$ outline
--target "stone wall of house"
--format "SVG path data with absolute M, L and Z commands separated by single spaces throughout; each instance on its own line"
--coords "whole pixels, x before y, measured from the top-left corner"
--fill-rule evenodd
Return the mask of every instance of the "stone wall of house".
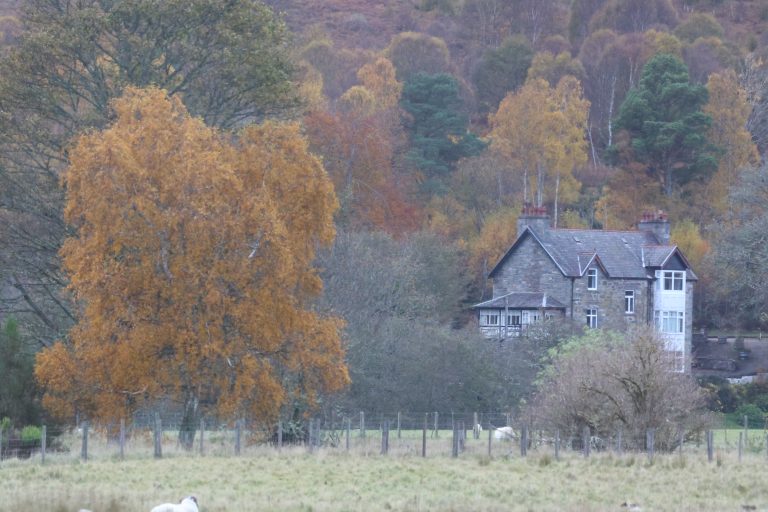
M 514 253 L 506 260 L 503 266 L 493 278 L 493 296 L 498 297 L 514 292 L 536 292 L 545 293 L 569 307 L 570 302 L 571 283 L 569 278 L 565 277 L 552 260 L 538 243 L 530 236 L 526 236 L 521 242 Z
M 645 323 L 647 319 L 648 291 L 648 281 L 640 279 L 609 279 L 596 264 L 589 268 L 598 268 L 597 290 L 588 290 L 587 285 L 587 274 L 575 280 L 574 285 L 574 320 L 580 323 L 586 323 L 586 309 L 597 308 L 597 326 L 624 332 L 628 326 L 637 323 Z M 627 290 L 633 290 L 635 294 L 635 311 L 632 315 L 625 313 L 624 297 Z

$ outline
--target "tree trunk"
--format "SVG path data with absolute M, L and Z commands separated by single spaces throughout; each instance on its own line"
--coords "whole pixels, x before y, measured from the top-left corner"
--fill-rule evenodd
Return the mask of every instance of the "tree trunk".
M 199 414 L 199 400 L 195 393 L 190 393 L 185 395 L 183 411 L 183 415 L 179 429 L 179 444 L 186 450 L 192 450 L 196 432 L 200 419 Z

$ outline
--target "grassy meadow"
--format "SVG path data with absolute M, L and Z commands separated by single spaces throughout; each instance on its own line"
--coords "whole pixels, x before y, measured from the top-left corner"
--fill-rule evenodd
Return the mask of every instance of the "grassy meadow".
M 241 457 L 208 455 L 202 456 L 169 452 L 161 461 L 141 456 L 120 460 L 108 454 L 83 463 L 71 455 L 50 455 L 43 466 L 38 456 L 26 461 L 10 460 L 0 462 L 0 512 L 77 512 L 81 507 L 98 512 L 148 511 L 153 505 L 192 494 L 198 497 L 201 512 L 246 511 L 446 511 L 567 510 L 572 511 L 627 510 L 623 503 L 637 504 L 644 510 L 768 510 L 768 487 L 766 483 L 766 455 L 746 452 L 740 464 L 735 452 L 718 448 L 715 462 L 707 464 L 705 452 L 692 447 L 681 457 L 677 454 L 657 456 L 651 465 L 644 454 L 598 454 L 586 459 L 574 452 L 565 452 L 557 461 L 548 447 L 533 451 L 523 460 L 512 446 L 497 445 L 492 459 L 483 454 L 483 441 L 468 440 L 468 451 L 456 460 L 439 453 L 424 459 L 407 450 L 394 450 L 388 457 L 377 455 L 374 444 L 350 454 L 322 449 L 312 454 L 297 446 L 279 452 L 267 447 L 250 447 Z

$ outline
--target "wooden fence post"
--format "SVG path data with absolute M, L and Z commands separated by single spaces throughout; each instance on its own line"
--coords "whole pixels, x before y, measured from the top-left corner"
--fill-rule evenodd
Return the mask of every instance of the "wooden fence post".
M 738 453 L 738 459 L 739 465 L 742 461 L 742 454 L 743 450 L 744 438 L 745 437 L 743 432 L 739 432 Z
M 653 462 L 655 443 L 655 429 L 648 429 L 646 435 L 646 441 L 647 449 L 648 453 L 649 463 Z
M 559 461 L 560 440 L 560 433 L 559 429 L 557 429 L 555 435 L 555 459 Z
M 242 420 L 238 419 L 235 423 L 235 456 L 239 456 L 241 452 L 241 446 L 242 424 Z
M 119 449 L 120 459 L 124 461 L 125 455 L 125 419 L 121 417 L 120 422 L 119 445 Z
M 360 413 L 360 426 L 359 424 L 360 430 L 360 437 L 364 438 L 366 434 L 365 429 L 365 414 L 362 410 Z
M 586 425 L 583 430 L 582 436 L 583 448 L 583 457 L 588 458 L 590 454 L 590 428 Z
M 713 449 L 713 430 L 707 430 L 705 435 L 706 439 L 707 449 L 708 461 L 711 462 L 713 461 L 714 450 Z
M 282 450 L 283 440 L 283 427 L 282 420 L 278 420 L 277 431 L 277 447 L 279 452 L 283 451 Z
M 2 461 L 3 457 L 3 429 L 1 425 L 0 427 L 0 461 Z
M 47 426 L 43 424 L 41 434 L 41 463 L 44 464 L 45 462 L 46 452 L 47 430 Z
M 400 439 L 401 437 L 401 413 L 402 412 L 398 411 L 397 416 L 397 438 Z
M 493 430 L 489 425 L 488 432 L 488 457 L 491 458 L 492 456 L 492 444 Z
M 204 445 L 205 425 L 205 421 L 202 417 L 200 420 L 200 424 L 199 428 L 200 430 L 199 445 L 199 451 L 201 456 L 205 455 L 204 454 Z
M 478 421 L 478 413 L 474 411 L 473 420 L 473 424 L 472 428 L 473 432 L 473 438 L 477 440 L 478 439 L 480 438 L 480 433 L 478 427 L 479 422 Z
M 381 452 L 381 455 L 388 455 L 389 439 L 389 420 L 384 420 L 382 428 Z
M 345 444 L 345 448 L 346 452 L 349 452 L 350 448 L 351 423 L 351 418 L 346 418 L 346 423 Z
M 437 438 L 439 437 L 438 420 L 438 413 L 436 410 L 434 413 L 434 429 L 433 433 L 434 433 L 433 437 Z
M 452 446 L 452 457 L 457 459 L 458 455 L 458 432 L 457 427 L 454 423 L 453 427 Z
M 522 426 L 520 441 L 520 453 L 521 457 L 527 457 L 528 435 L 529 433 L 527 424 Z
M 81 453 L 81 457 L 83 461 L 88 461 L 88 433 L 89 425 L 86 420 L 82 425 L 82 440 Z
M 314 453 L 314 438 L 313 440 L 314 432 L 314 420 L 310 417 L 308 425 L 308 430 L 307 447 L 310 453 Z
M 744 439 L 744 443 L 746 443 L 748 438 L 748 416 L 744 414 L 743 419 Z
M 428 413 L 425 413 L 423 429 L 422 436 L 422 457 L 425 458 L 426 456 L 427 430 L 428 426 Z
M 155 413 L 154 443 L 154 458 L 162 458 L 162 425 L 159 413 Z
M 683 457 L 683 448 L 685 437 L 685 433 L 683 429 L 681 428 L 679 436 L 679 455 L 681 463 L 682 463 Z

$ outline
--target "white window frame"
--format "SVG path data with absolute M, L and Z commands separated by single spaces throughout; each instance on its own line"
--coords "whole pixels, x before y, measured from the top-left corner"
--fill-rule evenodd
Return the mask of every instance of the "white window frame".
M 662 272 L 661 281 L 662 289 L 666 292 L 675 292 L 684 291 L 685 285 L 685 271 L 665 271 Z
M 654 313 L 654 321 L 658 331 L 665 334 L 683 334 L 685 331 L 685 314 L 681 311 L 664 311 L 656 310 Z
M 625 314 L 635 314 L 635 290 L 625 290 L 624 301 L 625 310 Z
M 497 313 L 482 313 L 480 316 L 480 325 L 486 327 L 495 327 L 499 326 L 499 319 L 500 315 Z M 492 324 L 492 320 L 496 322 Z
M 514 327 L 518 327 L 522 325 L 522 315 L 521 311 L 510 311 L 507 317 L 507 326 Z M 512 319 L 516 319 L 517 320 L 516 324 Z
M 597 269 L 593 268 L 592 269 L 588 269 L 587 274 L 587 290 L 597 290 L 598 284 L 598 274 Z
M 586 319 L 586 323 L 587 327 L 592 329 L 597 328 L 597 318 L 598 314 L 597 312 L 597 308 L 585 308 Z

